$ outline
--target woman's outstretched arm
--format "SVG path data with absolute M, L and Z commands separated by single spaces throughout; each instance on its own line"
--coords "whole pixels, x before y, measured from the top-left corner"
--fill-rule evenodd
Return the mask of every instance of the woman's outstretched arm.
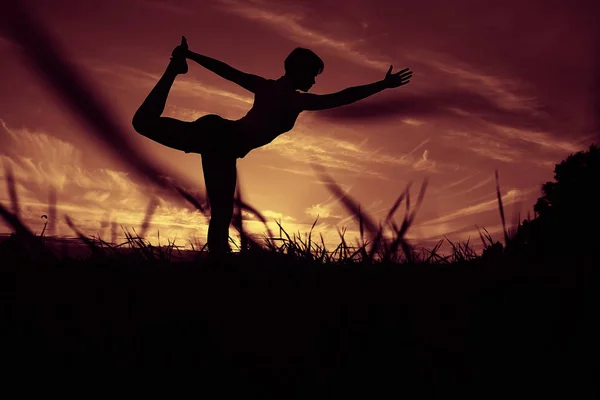
M 221 61 L 188 50 L 186 53 L 186 58 L 196 62 L 205 68 L 228 80 L 233 82 L 251 92 L 255 93 L 258 87 L 265 79 L 256 75 L 246 73 L 236 69 Z
M 369 84 L 347 88 L 341 91 L 335 93 L 323 95 L 307 94 L 300 94 L 300 106 L 302 110 L 320 110 L 344 106 L 373 95 L 388 88 L 398 87 L 409 83 L 413 73 L 407 68 L 397 73 L 391 74 L 392 68 L 391 66 L 383 80 Z

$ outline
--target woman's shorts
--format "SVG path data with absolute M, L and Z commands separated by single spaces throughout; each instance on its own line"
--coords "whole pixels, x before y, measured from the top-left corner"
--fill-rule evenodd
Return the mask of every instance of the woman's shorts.
M 232 121 L 215 114 L 209 114 L 199 118 L 195 121 L 190 123 L 191 127 L 185 151 L 187 153 L 207 154 L 239 158 L 244 157 L 247 153 L 244 137 L 238 127 L 236 121 Z

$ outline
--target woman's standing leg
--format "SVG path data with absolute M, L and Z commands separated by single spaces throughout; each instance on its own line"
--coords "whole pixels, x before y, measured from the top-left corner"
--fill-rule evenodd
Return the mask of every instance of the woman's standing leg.
M 236 158 L 216 155 L 202 154 L 202 164 L 206 188 L 211 210 L 211 214 L 208 232 L 208 244 L 209 252 L 215 254 L 220 254 L 225 253 L 230 250 L 229 243 L 229 228 L 233 214 L 235 189 L 236 185 Z

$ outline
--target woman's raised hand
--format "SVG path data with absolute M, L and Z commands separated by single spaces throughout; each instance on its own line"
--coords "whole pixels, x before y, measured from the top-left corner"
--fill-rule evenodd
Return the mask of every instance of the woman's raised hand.
M 390 67 L 384 79 L 384 82 L 388 88 L 393 88 L 408 84 L 412 76 L 412 72 L 408 67 L 396 73 L 392 73 L 393 66 Z

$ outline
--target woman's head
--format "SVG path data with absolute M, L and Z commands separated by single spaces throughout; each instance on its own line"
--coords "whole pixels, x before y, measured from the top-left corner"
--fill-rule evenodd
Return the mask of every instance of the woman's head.
M 314 78 L 322 72 L 324 67 L 323 61 L 315 53 L 308 49 L 302 48 L 295 48 L 287 57 L 284 63 L 286 75 L 294 82 L 298 90 L 308 91 L 315 82 Z

